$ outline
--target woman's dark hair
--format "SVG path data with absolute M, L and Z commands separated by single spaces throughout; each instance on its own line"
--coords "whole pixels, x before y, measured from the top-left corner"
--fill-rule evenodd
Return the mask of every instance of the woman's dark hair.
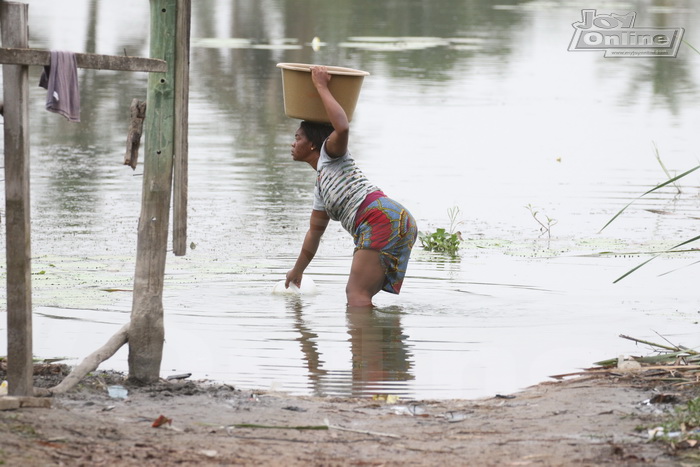
M 320 150 L 323 143 L 333 131 L 335 129 L 329 124 L 307 121 L 302 121 L 300 126 L 306 137 L 308 139 L 312 142 L 313 146 Z

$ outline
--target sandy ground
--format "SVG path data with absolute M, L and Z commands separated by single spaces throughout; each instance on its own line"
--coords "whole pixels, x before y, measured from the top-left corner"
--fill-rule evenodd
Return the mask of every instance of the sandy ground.
M 237 390 L 233 387 L 186 381 L 162 382 L 152 387 L 130 387 L 119 374 L 97 373 L 67 395 L 51 397 L 51 408 L 28 408 L 0 411 L 0 464 L 12 466 L 149 466 L 192 465 L 353 466 L 444 465 L 507 466 L 542 465 L 546 466 L 649 465 L 659 466 L 698 465 L 671 452 L 665 443 L 649 442 L 646 427 L 655 425 L 673 404 L 650 404 L 649 399 L 661 389 L 642 378 L 619 375 L 586 375 L 560 382 L 544 383 L 515 394 L 477 400 L 406 401 L 299 397 L 276 393 Z M 119 384 L 125 386 L 129 393 L 126 399 L 110 397 L 108 387 Z M 697 386 L 674 400 L 679 403 L 697 395 Z M 170 420 L 158 427 L 152 426 L 161 415 Z

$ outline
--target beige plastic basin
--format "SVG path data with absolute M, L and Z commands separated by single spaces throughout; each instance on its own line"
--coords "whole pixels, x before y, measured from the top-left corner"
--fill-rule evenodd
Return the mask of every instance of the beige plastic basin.
M 281 68 L 282 76 L 285 113 L 288 117 L 317 122 L 329 122 L 329 121 L 319 95 L 312 82 L 310 68 L 315 65 L 295 63 L 279 63 L 276 67 Z M 327 66 L 328 72 L 332 75 L 329 85 L 329 89 L 335 98 L 345 111 L 349 120 L 352 120 L 363 80 L 369 73 L 364 71 L 336 66 Z

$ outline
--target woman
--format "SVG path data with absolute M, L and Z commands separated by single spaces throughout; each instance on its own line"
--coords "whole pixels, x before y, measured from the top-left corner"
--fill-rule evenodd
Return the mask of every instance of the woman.
M 346 288 L 348 307 L 371 307 L 373 297 L 381 290 L 396 294 L 400 292 L 411 250 L 417 235 L 416 223 L 410 213 L 398 203 L 390 199 L 366 178 L 355 164 L 348 151 L 349 123 L 345 112 L 329 91 L 328 85 L 332 77 L 324 66 L 313 66 L 311 70 L 312 80 L 320 96 L 330 121 L 330 125 L 303 121 L 296 132 L 291 152 L 294 160 L 306 162 L 318 172 L 309 229 L 304 239 L 301 252 L 294 266 L 286 275 L 285 287 L 292 283 L 300 287 L 303 273 L 315 254 L 330 219 L 340 221 L 342 225 L 354 238 L 355 248 L 350 274 Z

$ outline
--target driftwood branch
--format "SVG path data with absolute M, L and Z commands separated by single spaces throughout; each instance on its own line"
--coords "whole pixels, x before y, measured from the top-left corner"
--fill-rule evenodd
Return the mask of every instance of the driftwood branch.
M 54 387 L 47 390 L 41 391 L 40 388 L 34 388 L 35 395 L 40 396 L 45 396 L 55 394 L 62 394 L 70 390 L 92 371 L 96 370 L 100 364 L 115 354 L 128 340 L 128 334 L 130 323 L 127 323 L 114 335 L 109 339 L 105 345 L 85 358 L 81 364 L 74 368 L 68 376 L 60 383 Z
M 135 169 L 137 165 L 141 137 L 143 133 L 143 126 L 146 114 L 146 103 L 135 98 L 134 98 L 130 106 L 131 118 L 130 124 L 127 137 L 127 144 L 124 165 L 128 165 Z

